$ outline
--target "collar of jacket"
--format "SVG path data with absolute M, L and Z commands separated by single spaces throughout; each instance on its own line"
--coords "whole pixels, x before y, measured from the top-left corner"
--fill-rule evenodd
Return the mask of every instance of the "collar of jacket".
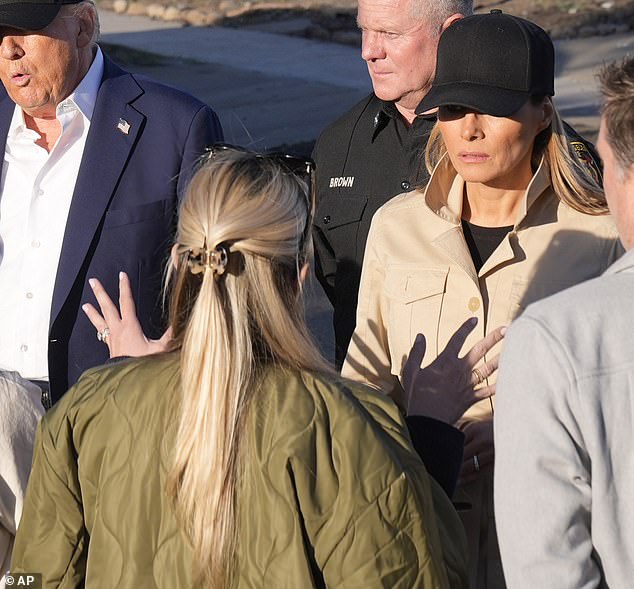
M 634 266 L 634 250 L 629 250 L 621 257 L 615 262 L 605 271 L 605 275 L 609 275 L 618 273 L 622 272 L 631 271 Z
M 375 114 L 373 121 L 373 128 L 372 141 L 374 141 L 378 134 L 388 125 L 391 120 L 395 120 L 399 115 L 399 114 L 393 102 L 381 101 L 380 107 Z
M 430 180 L 424 192 L 425 203 L 437 216 L 454 225 L 460 225 L 465 181 L 457 172 L 446 153 L 433 170 Z M 550 179 L 550 169 L 543 158 L 540 165 L 534 174 L 524 194 L 521 206 L 513 228 L 516 229 L 525 218 L 530 208 L 551 184 Z
M 398 120 L 401 115 L 394 102 L 388 101 L 380 101 L 380 106 L 373 119 L 373 128 L 372 141 L 388 126 L 389 122 Z M 424 116 L 418 114 L 413 124 L 414 126 L 417 120 L 436 120 L 436 113 Z

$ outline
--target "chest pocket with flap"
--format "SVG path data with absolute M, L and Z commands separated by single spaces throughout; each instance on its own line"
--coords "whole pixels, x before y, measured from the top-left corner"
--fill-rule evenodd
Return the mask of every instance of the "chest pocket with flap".
M 116 209 L 108 210 L 104 219 L 104 229 L 147 222 L 153 222 L 160 218 L 170 214 L 175 216 L 176 212 L 176 204 L 175 199 L 169 198 L 120 209 Z
M 426 350 L 423 364 L 426 365 L 438 355 L 437 344 L 442 305 L 447 282 L 448 268 L 442 269 L 417 266 L 395 266 L 388 267 L 385 278 L 384 291 L 388 308 L 388 342 L 393 371 L 399 374 L 417 334 L 422 333 L 426 340 Z
M 315 217 L 315 224 L 319 226 L 323 231 L 331 231 L 345 225 L 359 222 L 367 204 L 367 198 L 363 197 L 345 197 L 337 196 L 324 199 L 318 206 Z

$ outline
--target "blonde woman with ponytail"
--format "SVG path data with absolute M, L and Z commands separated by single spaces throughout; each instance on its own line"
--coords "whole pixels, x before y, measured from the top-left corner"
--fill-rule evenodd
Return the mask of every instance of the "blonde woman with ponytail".
M 465 587 L 464 537 L 450 501 L 429 477 L 413 449 L 400 412 L 390 400 L 375 390 L 338 378 L 320 356 L 307 331 L 301 304 L 302 279 L 311 253 L 310 227 L 312 210 L 306 162 L 215 147 L 196 172 L 181 207 L 175 245 L 166 278 L 172 339 L 169 351 L 88 371 L 45 417 L 39 429 L 32 474 L 14 554 L 13 570 L 43 573 L 43 587 L 155 588 L 211 588 L 408 587 L 443 588 Z
M 378 386 L 400 402 L 403 396 L 403 362 L 417 334 L 422 332 L 427 344 L 421 363 L 423 369 L 434 367 L 447 378 L 456 370 L 455 364 L 438 362 L 439 354 L 459 326 L 470 317 L 478 320 L 477 326 L 464 343 L 465 350 L 487 334 L 512 321 L 528 304 L 602 273 L 622 252 L 614 223 L 608 215 L 598 171 L 581 163 L 574 149 L 585 149 L 567 136 L 551 98 L 554 93 L 554 47 L 548 35 L 534 23 L 495 11 L 458 20 L 441 35 L 434 83 L 417 110 L 425 113 L 437 107 L 437 123 L 427 145 L 427 163 L 432 175 L 426 188 L 396 197 L 377 212 L 372 221 L 362 272 L 356 328 L 343 369 L 344 376 Z M 505 585 L 496 539 L 493 506 L 493 399 L 487 399 L 467 410 L 455 424 L 466 434 L 460 485 L 453 498 L 468 534 L 470 589 L 502 589 Z M 495 387 L 495 379 L 477 365 L 472 372 L 476 387 Z M 499 345 L 483 358 L 487 361 L 499 353 Z

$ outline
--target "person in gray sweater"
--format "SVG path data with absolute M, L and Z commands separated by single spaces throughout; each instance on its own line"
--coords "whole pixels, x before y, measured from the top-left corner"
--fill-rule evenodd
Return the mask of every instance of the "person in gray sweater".
M 601 74 L 602 112 L 598 148 L 604 164 L 604 185 L 606 197 L 627 253 L 601 276 L 530 306 L 509 329 L 500 363 L 495 420 L 495 510 L 504 571 L 508 587 L 581 588 L 632 588 L 634 576 L 634 510 L 630 502 L 634 494 L 634 293 L 634 56 L 606 67 Z
M 41 402 L 41 390 L 28 380 L 23 379 L 15 372 L 0 370 L 0 589 L 4 589 L 6 585 L 6 573 L 8 573 L 15 535 L 22 511 L 23 501 L 31 466 L 35 433 L 38 422 L 45 410 Z

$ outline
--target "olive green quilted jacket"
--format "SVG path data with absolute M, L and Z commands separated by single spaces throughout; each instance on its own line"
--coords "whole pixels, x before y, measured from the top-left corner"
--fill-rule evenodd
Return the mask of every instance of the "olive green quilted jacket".
M 399 412 L 389 399 L 363 386 L 329 376 L 275 368 L 266 373 L 243 434 L 249 453 L 244 481 L 239 494 L 239 539 L 236 586 L 240 588 L 300 589 L 313 587 L 346 588 L 457 588 L 465 586 L 465 543 L 460 523 L 448 499 L 428 475 L 413 449 Z M 33 468 L 14 550 L 12 572 L 43 572 L 44 587 L 125 588 L 191 588 L 192 551 L 177 522 L 164 488 L 175 431 L 179 378 L 178 355 L 174 353 L 89 370 L 42 421 L 38 431 Z

